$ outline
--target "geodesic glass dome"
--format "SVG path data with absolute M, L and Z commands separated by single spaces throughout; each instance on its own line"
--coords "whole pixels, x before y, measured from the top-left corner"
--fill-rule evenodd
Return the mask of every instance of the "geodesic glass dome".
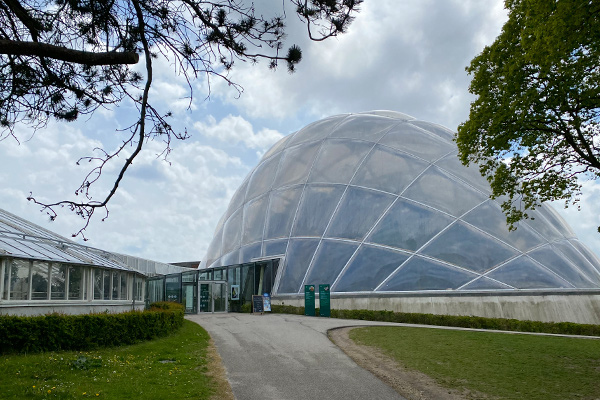
M 396 112 L 374 111 L 367 113 L 340 115 L 320 120 L 282 139 L 268 151 L 236 192 L 219 224 L 202 264 L 204 268 L 244 263 L 262 257 L 281 257 L 280 278 L 273 291 L 279 294 L 301 293 L 305 284 L 330 284 L 333 292 L 396 292 L 440 290 L 471 291 L 487 290 L 600 288 L 600 260 L 578 240 L 564 220 L 548 204 L 530 213 L 534 219 L 520 222 L 516 231 L 509 232 L 499 204 L 489 199 L 490 187 L 475 167 L 464 167 L 458 159 L 452 132 L 446 128 Z

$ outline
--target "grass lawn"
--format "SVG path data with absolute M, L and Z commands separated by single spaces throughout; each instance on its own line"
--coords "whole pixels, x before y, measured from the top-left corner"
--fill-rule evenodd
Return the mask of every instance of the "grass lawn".
M 48 398 L 69 399 L 95 398 L 102 399 L 201 399 L 210 398 L 217 389 L 218 384 L 207 374 L 208 370 L 207 348 L 210 338 L 206 331 L 198 325 L 184 320 L 184 325 L 179 331 L 168 337 L 134 345 L 87 352 L 54 352 L 26 355 L 10 355 L 0 357 L 0 398 L 7 399 Z
M 600 340 L 566 338 L 480 332 L 471 332 L 399 327 L 369 327 L 351 330 L 350 337 L 358 343 L 378 347 L 407 368 L 420 371 L 436 379 L 442 386 L 461 389 L 465 388 L 487 394 L 494 398 L 540 400 L 561 399 L 600 399 Z

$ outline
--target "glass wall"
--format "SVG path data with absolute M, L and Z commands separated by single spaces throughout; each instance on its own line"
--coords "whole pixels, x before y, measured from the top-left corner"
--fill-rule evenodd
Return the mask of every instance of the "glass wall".
M 52 263 L 51 270 L 51 300 L 64 300 L 66 297 L 66 265 L 57 263 Z
M 47 300 L 49 292 L 49 263 L 45 262 L 37 261 L 33 261 L 32 268 L 32 285 L 31 300 Z
M 10 300 L 29 300 L 30 278 L 31 274 L 30 273 L 31 262 L 27 260 L 12 260 L 9 266 L 10 270 Z

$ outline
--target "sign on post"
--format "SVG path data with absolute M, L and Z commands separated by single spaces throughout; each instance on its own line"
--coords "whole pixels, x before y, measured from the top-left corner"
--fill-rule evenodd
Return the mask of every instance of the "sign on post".
M 330 284 L 319 284 L 319 294 L 320 316 L 322 317 L 330 317 Z
M 315 285 L 305 285 L 305 315 L 308 316 L 315 316 Z

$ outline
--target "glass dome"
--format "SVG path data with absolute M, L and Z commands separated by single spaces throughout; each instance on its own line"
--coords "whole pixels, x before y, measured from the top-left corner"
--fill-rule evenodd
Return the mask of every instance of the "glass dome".
M 206 268 L 249 262 L 260 257 L 281 257 L 280 279 L 275 291 L 279 294 L 302 293 L 304 284 L 331 284 L 332 292 L 395 292 L 445 290 L 462 291 L 536 289 L 577 289 L 600 288 L 600 260 L 578 240 L 566 222 L 547 204 L 530 213 L 534 219 L 520 222 L 516 231 L 509 232 L 499 203 L 489 198 L 491 188 L 476 168 L 463 166 L 458 159 L 452 131 L 436 124 L 418 120 L 405 114 L 388 111 L 373 111 L 365 113 L 333 116 L 313 123 L 276 143 L 249 174 L 234 195 L 216 230 L 202 265 Z

